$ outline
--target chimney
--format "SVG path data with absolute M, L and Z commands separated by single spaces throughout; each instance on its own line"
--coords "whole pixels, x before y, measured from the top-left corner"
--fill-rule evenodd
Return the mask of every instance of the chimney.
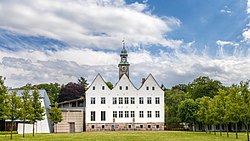
M 146 79 L 144 78 L 142 78 L 141 83 L 141 85 L 143 85 Z

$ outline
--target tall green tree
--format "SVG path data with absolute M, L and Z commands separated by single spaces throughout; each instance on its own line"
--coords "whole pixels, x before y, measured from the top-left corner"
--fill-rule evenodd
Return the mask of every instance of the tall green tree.
M 21 94 L 22 105 L 21 112 L 21 118 L 19 119 L 23 120 L 23 138 L 25 133 L 25 128 L 26 120 L 31 118 L 32 115 L 31 114 L 33 109 L 32 107 L 32 103 L 30 93 L 29 95 L 30 89 L 26 88 Z
M 62 121 L 62 113 L 60 109 L 59 107 L 58 109 L 58 103 L 56 102 L 54 106 L 54 108 L 53 106 L 50 110 L 50 114 L 49 112 L 48 118 L 56 125 L 56 134 L 57 132 L 57 123 Z
M 206 96 L 205 96 L 199 99 L 197 99 L 198 107 L 197 116 L 197 120 L 201 123 L 203 124 L 203 128 L 207 133 L 206 126 L 208 130 L 208 125 L 210 125 L 211 124 L 209 114 L 210 114 L 210 110 L 209 107 L 210 109 L 211 98 Z
M 0 131 L 3 130 L 4 130 L 4 122 L 7 118 L 6 119 L 6 115 L 8 111 L 9 107 L 7 107 L 8 104 L 6 103 L 10 100 L 8 100 L 9 96 L 7 92 L 7 88 L 4 84 L 4 79 L 1 75 L 0 77 L 0 122 L 1 120 L 0 125 Z
M 250 94 L 249 85 L 249 81 L 243 82 L 245 81 L 241 81 L 240 83 L 240 87 L 239 85 L 241 91 L 242 103 L 241 115 L 241 119 L 245 125 L 247 134 L 247 140 L 249 141 L 249 132 L 250 116 Z
M 31 103 L 32 107 L 33 107 L 31 111 L 31 115 L 29 119 L 30 121 L 33 125 L 33 137 L 34 135 L 34 126 L 35 122 L 40 121 L 44 119 L 43 116 L 45 115 L 44 112 L 44 107 L 41 106 L 41 104 L 40 100 L 42 97 L 40 95 L 38 90 L 36 88 L 34 91 L 33 89 L 32 95 L 32 99 Z
M 240 89 L 238 86 L 234 85 L 232 86 L 231 86 L 229 90 L 229 94 L 227 100 L 226 107 L 226 111 L 227 111 L 225 115 L 229 122 L 233 123 L 234 125 L 235 123 L 236 138 L 238 138 L 238 134 L 237 132 L 238 128 L 237 125 L 241 119 L 241 115 L 242 109 L 241 111 L 242 101 Z
M 12 134 L 14 121 L 20 118 L 22 105 L 21 98 L 18 96 L 17 95 L 16 91 L 12 91 L 11 94 L 8 95 L 9 98 L 8 99 L 7 97 L 8 101 L 5 106 L 9 108 L 7 109 L 6 114 L 6 118 L 11 120 L 11 137 L 10 137 L 12 140 Z
M 171 88 L 173 89 L 167 90 L 166 89 L 164 93 L 165 97 L 164 95 L 165 101 L 165 107 L 166 105 L 165 112 L 165 123 L 169 125 L 174 124 L 179 124 L 180 120 L 178 116 L 177 117 L 178 105 L 179 105 L 181 101 L 185 100 L 186 95 L 182 90 Z
M 226 101 L 227 91 L 223 89 L 219 89 L 218 94 L 219 95 L 214 96 L 213 101 L 213 108 L 214 120 L 216 120 L 215 123 L 218 123 L 220 127 L 220 136 L 222 136 L 222 124 L 228 123 L 228 120 L 225 115 L 226 115 Z
M 180 118 L 181 122 L 188 123 L 195 128 L 193 129 L 196 130 L 195 127 L 195 125 L 197 121 L 197 113 L 198 107 L 196 102 L 192 99 L 186 99 L 183 101 L 181 101 L 179 106 L 178 107 L 178 117 Z

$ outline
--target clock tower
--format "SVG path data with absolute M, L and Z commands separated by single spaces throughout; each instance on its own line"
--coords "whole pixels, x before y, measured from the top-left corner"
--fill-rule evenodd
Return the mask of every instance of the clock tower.
M 126 74 L 129 79 L 129 67 L 130 65 L 127 60 L 128 54 L 127 55 L 127 50 L 125 48 L 125 44 L 123 40 L 123 47 L 121 51 L 120 57 L 121 57 L 120 63 L 118 64 L 119 70 L 119 79 L 124 75 L 122 74 Z

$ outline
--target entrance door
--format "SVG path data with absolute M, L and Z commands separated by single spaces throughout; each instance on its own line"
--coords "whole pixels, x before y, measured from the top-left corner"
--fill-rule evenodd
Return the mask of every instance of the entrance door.
M 70 122 L 69 125 L 70 129 L 69 130 L 70 133 L 75 133 L 75 122 Z

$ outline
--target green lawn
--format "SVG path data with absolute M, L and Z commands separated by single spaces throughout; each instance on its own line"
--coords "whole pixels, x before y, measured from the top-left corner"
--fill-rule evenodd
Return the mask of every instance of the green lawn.
M 32 136 L 32 134 L 26 134 L 24 139 L 23 137 L 22 139 L 22 135 L 14 134 L 13 137 L 13 141 L 22 141 L 20 140 L 29 141 L 82 141 L 246 141 L 246 134 L 244 133 L 239 133 L 239 139 L 235 139 L 235 135 L 234 133 L 230 133 L 230 137 L 228 139 L 225 132 L 222 137 L 221 137 L 218 132 L 217 135 L 205 133 L 203 132 L 192 132 L 164 131 L 160 132 L 146 131 L 138 131 L 134 132 L 130 131 L 121 131 L 119 132 L 89 132 L 70 134 L 39 134 L 35 134 L 35 137 Z M 7 135 L 0 132 L 0 141 L 6 141 L 10 140 L 10 135 Z

